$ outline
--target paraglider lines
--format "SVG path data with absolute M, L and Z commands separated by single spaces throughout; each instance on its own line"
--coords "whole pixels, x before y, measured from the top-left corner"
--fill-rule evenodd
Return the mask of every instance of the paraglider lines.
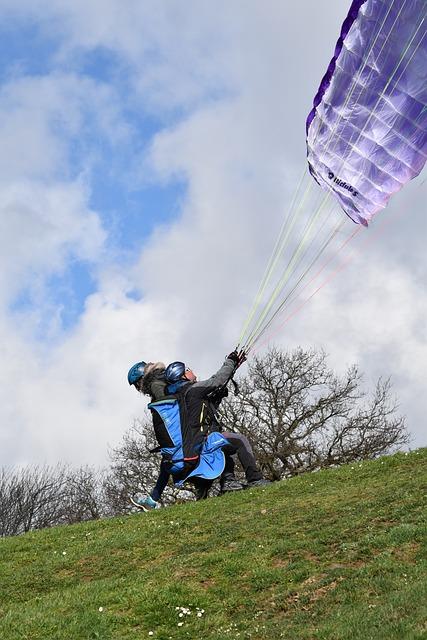
M 329 187 L 326 195 L 308 218 L 299 241 L 296 245 L 274 288 L 258 313 L 267 287 L 287 249 L 291 240 L 291 235 L 301 215 L 314 183 L 312 180 L 302 195 L 304 172 L 296 190 L 287 216 L 283 223 L 276 243 L 253 304 L 244 324 L 239 340 L 239 345 L 243 344 L 245 349 L 252 349 L 287 305 L 294 303 L 297 298 L 322 272 L 342 250 L 359 232 L 361 227 L 357 227 L 326 261 L 314 277 L 298 291 L 299 288 L 327 248 L 338 235 L 346 220 L 342 220 L 332 231 L 304 269 L 303 263 L 309 256 L 311 250 L 322 234 L 324 224 L 331 215 L 333 210 L 328 210 L 326 217 L 321 215 L 334 191 Z M 353 80 L 338 118 L 330 129 L 325 152 L 329 150 L 333 153 L 337 143 L 337 130 L 344 118 L 344 114 L 356 88 L 362 86 L 357 97 L 358 102 L 364 92 L 368 91 L 368 81 L 363 86 L 360 80 L 380 35 L 394 4 L 393 0 L 374 37 Z M 395 77 L 412 46 L 425 20 L 425 15 L 405 45 L 398 61 L 386 82 L 362 129 L 357 130 L 358 134 L 356 142 L 348 141 L 349 146 L 354 150 L 372 118 L 376 117 L 374 113 L 393 81 L 396 87 L 424 38 L 424 33 L 396 80 Z M 404 0 L 376 56 L 378 61 L 408 1 Z M 318 112 L 318 125 L 314 135 L 314 140 L 318 136 L 322 123 L 327 124 Z M 321 285 L 287 319 L 291 317 L 324 286 Z M 345 157 L 340 155 L 342 169 L 348 163 Z M 290 280 L 296 276 L 292 286 Z M 301 275 L 295 276 L 299 269 Z M 331 149 L 332 138 L 335 139 Z M 288 285 L 291 289 L 286 292 Z M 372 74 L 372 69 L 367 80 Z

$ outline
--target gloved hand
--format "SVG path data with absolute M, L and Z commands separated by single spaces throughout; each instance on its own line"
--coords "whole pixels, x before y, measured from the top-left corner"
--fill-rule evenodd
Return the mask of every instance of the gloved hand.
M 235 350 L 226 357 L 231 360 L 235 363 L 236 369 L 241 366 L 242 363 L 246 361 L 247 357 L 247 356 L 244 350 L 240 350 L 240 351 Z
M 239 358 L 237 350 L 232 351 L 226 358 L 232 360 L 237 366 Z

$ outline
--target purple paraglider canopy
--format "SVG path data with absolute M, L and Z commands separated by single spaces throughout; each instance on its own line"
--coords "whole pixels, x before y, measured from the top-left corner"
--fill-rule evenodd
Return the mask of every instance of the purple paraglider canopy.
M 320 185 L 334 194 L 344 211 L 357 223 L 368 224 L 374 214 L 386 206 L 391 195 L 420 173 L 427 159 L 427 0 L 354 0 L 342 28 L 335 52 L 313 102 L 313 107 L 307 119 L 307 152 L 310 171 Z

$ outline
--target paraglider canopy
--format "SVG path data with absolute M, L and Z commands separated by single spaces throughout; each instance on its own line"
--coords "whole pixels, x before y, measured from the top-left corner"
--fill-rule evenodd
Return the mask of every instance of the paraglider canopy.
M 342 28 L 333 57 L 322 80 L 307 121 L 307 149 L 310 172 L 323 188 L 332 192 L 344 210 L 355 222 L 367 225 L 374 214 L 385 207 L 391 195 L 420 173 L 427 159 L 427 2 L 423 0 L 384 1 L 380 0 L 354 0 Z

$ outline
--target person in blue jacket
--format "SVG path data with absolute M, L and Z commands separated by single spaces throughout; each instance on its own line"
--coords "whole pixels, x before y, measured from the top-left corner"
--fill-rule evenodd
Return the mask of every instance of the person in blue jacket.
M 244 470 L 248 487 L 255 487 L 268 484 L 258 466 L 248 439 L 242 434 L 223 430 L 217 418 L 217 410 L 221 400 L 228 394 L 227 385 L 240 365 L 245 361 L 246 357 L 243 352 L 232 351 L 227 357 L 221 368 L 207 380 L 199 381 L 193 371 L 182 362 L 173 362 L 164 370 L 161 363 L 140 366 L 136 365 L 129 371 L 128 380 L 141 392 L 150 395 L 153 401 L 172 395 L 179 397 L 184 405 L 185 423 L 185 432 L 184 455 L 187 449 L 187 455 L 201 450 L 207 434 L 218 431 L 225 442 L 221 447 L 225 457 L 225 464 L 221 474 L 220 483 L 222 492 L 241 490 L 246 486 L 237 481 L 234 474 L 234 456 L 237 456 Z M 146 509 L 156 508 L 160 497 L 170 478 L 166 463 L 162 461 L 159 476 L 154 489 L 150 496 L 137 498 L 134 503 L 141 508 Z M 198 467 L 187 475 L 196 486 L 196 498 L 206 498 L 212 481 L 203 479 L 203 459 Z
M 152 401 L 156 401 L 162 399 L 166 394 L 166 383 L 164 375 L 165 369 L 165 364 L 161 362 L 153 363 L 148 363 L 141 361 L 131 367 L 128 373 L 128 383 L 136 388 L 138 392 L 143 393 L 150 396 Z M 145 511 L 151 510 L 160 507 L 160 498 L 169 481 L 170 473 L 166 461 L 162 459 L 160 465 L 159 474 L 154 488 L 149 495 L 138 494 L 136 497 L 131 496 L 130 500 L 137 507 Z

